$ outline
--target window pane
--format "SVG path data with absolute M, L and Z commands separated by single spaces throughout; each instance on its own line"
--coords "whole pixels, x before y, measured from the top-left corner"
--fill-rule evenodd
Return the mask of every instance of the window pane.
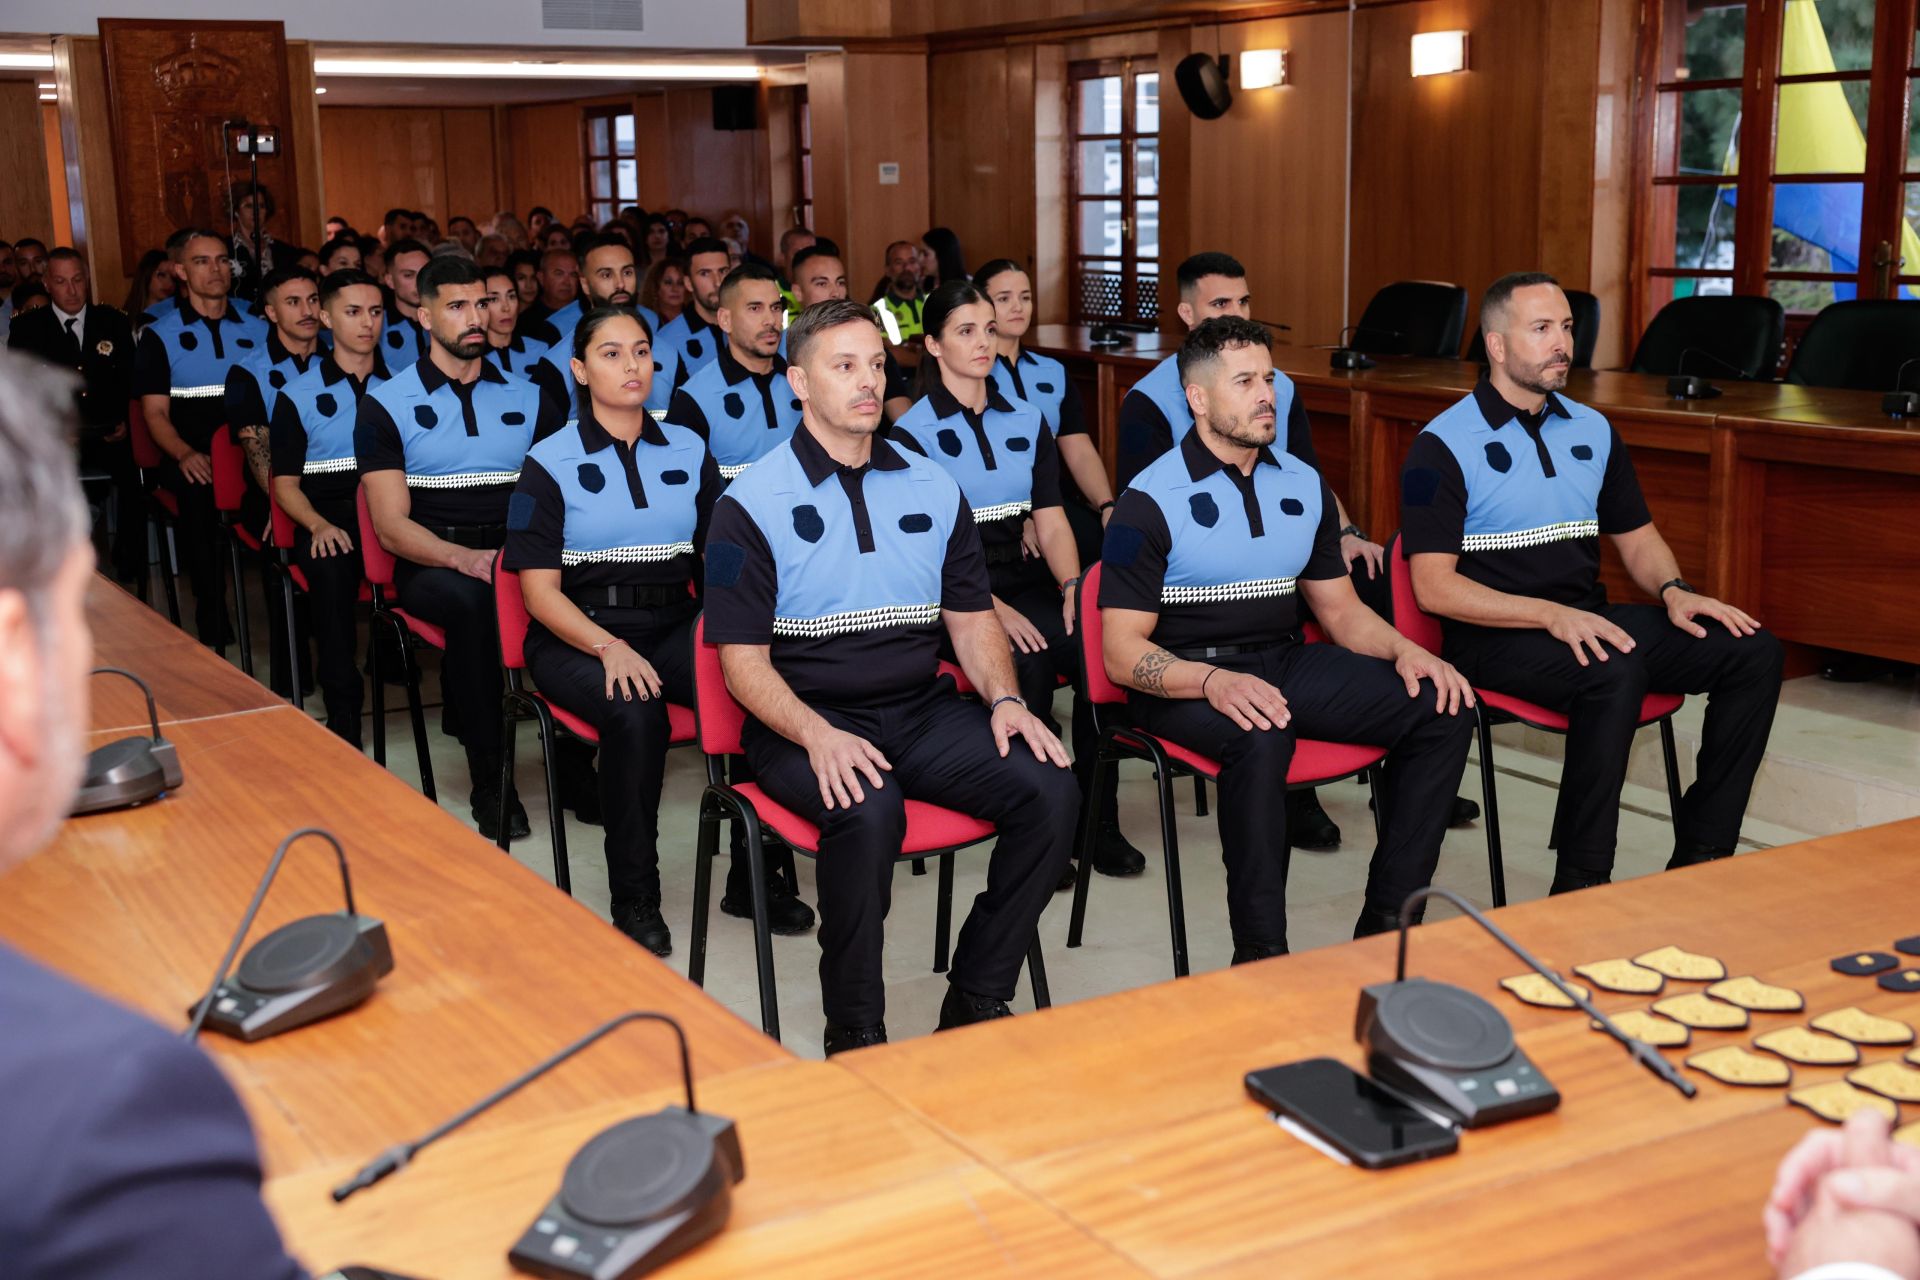
M 1731 277 L 1681 278 L 1654 277 L 1650 282 L 1649 301 L 1651 310 L 1657 311 L 1660 307 L 1675 299 L 1693 296 L 1727 296 L 1733 293 Z
M 1158 194 L 1158 139 L 1142 140 L 1135 144 L 1136 193 L 1143 196 L 1154 196 Z
M 1868 82 L 1822 82 L 1781 86 L 1779 93 L 1779 115 L 1777 123 L 1775 173 L 1863 173 L 1865 165 L 1865 124 L 1869 86 Z
M 595 200 L 601 200 L 612 196 L 611 175 L 611 164 L 603 161 L 594 163 L 589 166 L 591 184 L 590 197 Z
M 1676 169 L 1669 153 L 1661 157 L 1664 174 L 1709 174 L 1736 173 L 1738 169 L 1737 143 L 1741 108 L 1741 91 L 1737 89 L 1718 89 L 1661 95 L 1663 124 L 1677 112 L 1678 160 Z
M 1734 190 L 1730 187 L 1685 187 L 1675 189 L 1675 226 L 1670 260 L 1656 264 L 1688 269 L 1732 269 L 1734 261 L 1734 233 L 1735 223 Z
M 1768 294 L 1790 312 L 1817 312 L 1836 301 L 1836 281 L 1769 280 Z M 1855 297 L 1856 287 L 1850 282 L 1839 286 L 1846 298 Z
M 616 162 L 617 196 L 623 202 L 631 203 L 637 201 L 637 162 L 632 159 L 621 159 Z
M 1775 185 L 1771 244 L 1769 267 L 1776 270 L 1853 272 L 1858 268 L 1862 188 L 1856 183 L 1782 183 Z
M 1143 200 L 1138 203 L 1135 226 L 1135 251 L 1138 256 L 1157 259 L 1160 251 L 1158 240 L 1158 219 L 1160 207 L 1158 200 Z
M 1121 79 L 1115 76 L 1079 80 L 1076 132 L 1080 135 L 1117 134 L 1121 131 Z
M 1875 0 L 1812 0 L 1806 3 L 1789 3 L 1785 7 L 1780 66 L 1782 75 L 1809 74 L 1839 70 L 1865 70 L 1871 68 Z
M 1081 142 L 1077 144 L 1079 193 L 1089 195 L 1119 195 L 1122 189 L 1121 162 L 1121 141 L 1103 141 Z
M 1906 165 L 1907 171 L 1920 171 L 1920 106 L 1910 109 L 1909 142 Z M 1910 102 L 1912 93 L 1920 91 L 1920 82 L 1910 81 Z
M 635 152 L 635 117 L 629 113 L 624 113 L 614 117 L 614 126 L 615 154 L 619 156 L 633 156 Z
M 1684 17 L 1685 24 L 1679 64 L 1663 72 L 1663 77 L 1675 80 L 1740 79 L 1744 69 L 1744 47 L 1747 17 L 1745 4 L 1732 4 L 1701 10 L 1691 5 L 1685 7 L 1694 11 Z
M 602 156 L 610 154 L 610 149 L 607 117 L 598 116 L 589 118 L 589 155 Z
M 1075 310 L 1081 316 L 1094 319 L 1125 319 L 1126 309 L 1122 264 L 1116 261 L 1093 261 L 1076 264 L 1072 273 Z
M 1135 131 L 1142 134 L 1157 134 L 1159 121 L 1159 76 L 1157 72 L 1148 72 L 1136 76 Z
M 1115 255 L 1121 251 L 1122 205 L 1120 201 L 1084 201 L 1078 203 L 1076 252 L 1085 255 Z

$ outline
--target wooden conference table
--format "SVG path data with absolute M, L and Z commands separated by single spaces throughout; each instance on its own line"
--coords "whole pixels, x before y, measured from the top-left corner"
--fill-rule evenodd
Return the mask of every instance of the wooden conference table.
M 326 825 L 347 845 L 362 909 L 389 922 L 398 966 L 353 1014 L 252 1046 L 205 1040 L 240 1092 L 263 1141 L 270 1203 L 296 1251 L 317 1268 L 358 1260 L 422 1277 L 506 1277 L 505 1250 L 553 1192 L 569 1155 L 602 1127 L 678 1099 L 672 1052 L 660 1028 L 628 1027 L 342 1206 L 326 1191 L 387 1145 L 417 1133 L 604 1018 L 634 1006 L 673 1012 L 692 1040 L 701 1105 L 738 1121 L 748 1166 L 726 1231 L 665 1274 L 1329 1275 L 1762 1275 L 1758 1207 L 1779 1156 L 1816 1122 L 1771 1090 L 1725 1088 L 1699 1077 L 1701 1096 L 1688 1103 L 1573 1014 L 1518 1006 L 1495 986 L 1520 965 L 1462 919 L 1431 924 L 1415 934 L 1410 972 L 1462 984 L 1495 1000 L 1566 1101 L 1556 1113 L 1465 1136 L 1457 1156 L 1375 1175 L 1339 1167 L 1278 1131 L 1240 1087 L 1245 1070 L 1319 1054 L 1358 1063 L 1351 1018 L 1359 986 L 1391 976 L 1393 940 L 1375 938 L 813 1063 L 799 1061 L 292 708 L 236 708 L 170 727 L 187 772 L 181 791 L 150 807 L 71 822 L 51 849 L 0 880 L 0 936 L 173 1026 L 206 981 L 276 839 L 298 825 Z M 1806 994 L 1809 1015 L 1847 1004 L 1920 1022 L 1920 1000 L 1831 972 L 1827 959 L 1920 932 L 1919 819 L 1503 910 L 1502 924 L 1559 968 L 1677 943 Z M 291 856 L 254 932 L 338 904 L 329 860 L 319 846 Z M 1756 1015 L 1751 1033 L 1695 1033 L 1696 1050 L 1802 1019 Z M 167 664 L 203 668 L 211 654 L 159 649 Z M 185 671 L 180 689 L 212 686 L 206 669 Z M 1833 1078 L 1840 1069 L 1797 1069 L 1797 1084 Z M 1607 1010 L 1639 1007 L 1645 999 L 1602 995 Z
M 1880 393 L 1769 383 L 1718 382 L 1722 396 L 1704 401 L 1675 400 L 1665 393 L 1665 377 L 1579 369 L 1570 376 L 1568 395 L 1605 413 L 1630 448 L 1650 509 L 1688 576 L 1706 591 L 1740 603 L 1787 641 L 1920 663 L 1920 443 L 1920 421 L 1890 419 L 1880 411 Z M 1399 527 L 1399 471 L 1413 438 L 1431 419 L 1472 390 L 1481 367 L 1461 361 L 1384 357 L 1369 371 L 1334 371 L 1326 348 L 1283 345 L 1274 348 L 1275 366 L 1293 381 L 1308 411 L 1321 468 L 1359 526 L 1383 543 Z M 1112 468 L 1119 404 L 1132 383 L 1179 346 L 1176 334 L 1138 334 L 1130 348 L 1094 349 L 1083 327 L 1055 325 L 1035 329 L 1032 348 L 1062 360 L 1081 391 L 1103 456 Z M 1640 598 L 1607 544 L 1603 570 L 1613 599 Z

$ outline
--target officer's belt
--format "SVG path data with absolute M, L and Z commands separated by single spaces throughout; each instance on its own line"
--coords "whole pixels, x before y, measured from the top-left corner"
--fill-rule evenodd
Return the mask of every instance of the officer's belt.
M 1299 642 L 1301 637 L 1297 630 L 1280 633 L 1273 641 L 1256 644 L 1238 644 L 1185 648 L 1169 647 L 1169 651 L 1179 658 L 1191 661 L 1208 661 L 1219 658 L 1266 652 Z
M 603 608 L 656 608 L 676 604 L 692 604 L 695 599 L 689 591 L 687 582 L 672 583 L 624 584 L 585 588 L 567 588 L 562 591 L 568 599 L 584 609 Z
M 500 549 L 505 545 L 506 529 L 504 525 L 486 525 L 482 526 L 456 526 L 442 527 L 426 526 L 429 532 L 442 539 L 453 544 L 475 549 Z
M 990 567 L 1021 563 L 1023 557 L 1022 544 L 1017 536 L 1010 541 L 983 546 L 983 552 L 986 564 Z

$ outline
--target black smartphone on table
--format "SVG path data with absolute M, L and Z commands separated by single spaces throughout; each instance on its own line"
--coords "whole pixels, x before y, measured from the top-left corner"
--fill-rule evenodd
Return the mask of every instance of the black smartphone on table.
M 1367 1169 L 1381 1169 L 1451 1154 L 1458 1148 L 1458 1130 L 1396 1093 L 1331 1058 L 1322 1057 L 1250 1072 L 1244 1080 L 1249 1095 L 1273 1111 L 1283 1127 L 1334 1158 Z

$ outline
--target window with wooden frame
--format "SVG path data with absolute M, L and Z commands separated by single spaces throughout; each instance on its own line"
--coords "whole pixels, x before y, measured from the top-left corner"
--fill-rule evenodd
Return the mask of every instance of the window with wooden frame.
M 634 113 L 618 105 L 588 108 L 584 111 L 583 126 L 585 136 L 587 209 L 596 226 L 612 220 L 623 207 L 637 203 L 638 188 Z
M 1070 64 L 1069 144 L 1072 193 L 1069 201 L 1070 309 L 1074 323 L 1126 323 L 1151 325 L 1158 317 L 1160 76 L 1152 59 L 1109 59 Z
M 1793 313 L 1809 314 L 1838 299 L 1920 295 L 1920 192 L 1920 127 L 1909 113 L 1910 88 L 1920 75 L 1920 39 L 1916 39 L 1917 0 L 1654 0 L 1642 46 L 1641 162 L 1649 193 L 1636 229 L 1634 323 L 1641 328 L 1667 300 L 1696 293 L 1771 295 Z

